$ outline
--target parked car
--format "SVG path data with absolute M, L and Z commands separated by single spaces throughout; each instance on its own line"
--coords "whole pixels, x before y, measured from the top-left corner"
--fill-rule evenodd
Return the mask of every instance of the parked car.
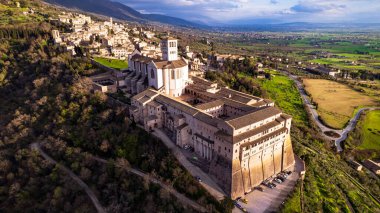
M 185 145 L 184 148 L 186 150 L 190 149 L 190 146 L 189 145 Z
M 262 192 L 265 190 L 261 187 L 259 186 L 257 186 L 253 188 Z
M 202 182 L 201 178 L 199 176 L 195 176 L 195 177 L 198 182 Z
M 274 181 L 278 183 L 282 183 L 282 180 L 278 178 L 274 178 Z
M 273 189 L 275 187 L 273 185 L 269 183 L 267 183 L 263 184 L 269 188 Z
M 283 182 L 285 182 L 286 178 L 285 178 L 281 176 L 277 176 L 277 179 L 279 179 Z
M 286 174 L 289 175 L 293 172 L 291 171 L 285 171 Z
M 272 182 L 271 182 L 270 184 L 274 187 L 278 186 L 274 183 Z
M 282 175 L 282 176 L 286 178 L 288 177 L 288 174 L 284 172 L 280 174 Z
M 241 199 L 241 203 L 242 202 L 246 204 L 248 203 L 248 200 L 244 198 L 245 199 Z

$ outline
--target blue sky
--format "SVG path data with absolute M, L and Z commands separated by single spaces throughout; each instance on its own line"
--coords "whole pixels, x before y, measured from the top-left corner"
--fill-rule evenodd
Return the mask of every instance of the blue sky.
M 181 18 L 192 21 L 200 21 L 209 24 L 229 24 L 266 23 L 303 22 L 328 23 L 380 23 L 380 0 L 112 0 L 121 2 L 143 13 L 154 13 L 168 15 Z

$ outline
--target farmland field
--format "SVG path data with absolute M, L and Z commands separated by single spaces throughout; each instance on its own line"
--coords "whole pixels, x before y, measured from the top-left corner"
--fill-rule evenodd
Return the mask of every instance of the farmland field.
M 334 128 L 340 129 L 344 128 L 345 124 L 349 121 L 353 114 L 356 108 L 366 106 L 373 106 L 377 104 L 374 99 L 359 92 L 353 90 L 347 86 L 336 82 L 322 79 L 304 79 L 303 82 L 304 82 L 306 91 L 311 95 L 313 102 L 317 103 L 318 107 L 317 110 L 319 114 L 321 119 L 328 125 Z
M 379 110 L 377 111 L 372 111 L 367 113 L 362 123 L 361 132 L 362 144 L 357 148 L 361 149 L 378 150 L 380 150 L 380 112 Z
M 95 61 L 105 66 L 110 67 L 116 69 L 124 69 L 128 68 L 128 62 L 124 60 L 112 59 L 98 57 L 93 59 L 95 60 Z

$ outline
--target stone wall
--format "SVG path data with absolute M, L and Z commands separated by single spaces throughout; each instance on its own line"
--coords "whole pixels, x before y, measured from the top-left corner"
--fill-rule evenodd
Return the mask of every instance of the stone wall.
M 230 195 L 232 199 L 236 199 L 238 197 L 243 196 L 245 192 L 249 192 L 256 186 L 261 184 L 261 182 L 275 175 L 288 168 L 294 164 L 294 157 L 289 133 L 288 135 L 287 133 L 284 142 L 279 142 L 267 147 L 260 152 L 250 156 L 247 158 L 240 161 L 240 158 L 233 160 L 232 164 L 231 175 L 231 190 L 225 192 Z

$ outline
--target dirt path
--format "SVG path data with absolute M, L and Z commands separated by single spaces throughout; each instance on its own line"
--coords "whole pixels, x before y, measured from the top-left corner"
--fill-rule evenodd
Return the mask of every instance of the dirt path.
M 206 208 L 205 208 L 194 201 L 188 198 L 174 189 L 174 188 L 147 174 L 139 170 L 130 167 L 124 166 L 122 168 L 127 170 L 129 172 L 144 178 L 148 180 L 153 183 L 160 185 L 161 187 L 165 189 L 172 194 L 180 201 L 184 204 L 192 207 L 198 211 L 203 212 L 207 212 Z M 109 162 L 108 161 L 104 159 L 97 157 L 93 157 L 93 159 L 97 161 L 105 164 Z M 115 164 L 115 166 L 120 167 L 122 166 Z
M 60 164 L 44 152 L 41 148 L 39 143 L 34 143 L 30 145 L 32 149 L 37 151 L 47 160 L 51 163 L 58 165 L 60 169 L 66 173 L 72 178 L 84 189 L 96 208 L 99 213 L 105 213 L 104 209 L 95 195 L 86 183 L 85 183 L 68 168 Z M 176 197 L 179 201 L 186 205 L 190 206 L 196 210 L 200 212 L 207 212 L 206 208 L 205 208 L 194 201 L 188 198 L 174 189 L 174 188 L 147 174 L 139 170 L 124 166 L 123 168 L 129 172 L 144 178 L 151 182 L 159 185 L 166 190 Z M 104 159 L 97 157 L 93 157 L 93 159 L 104 164 L 108 163 L 108 161 Z M 119 166 L 118 164 L 114 166 Z
M 36 143 L 31 144 L 31 150 L 36 150 L 42 157 L 51 163 L 57 165 L 59 168 L 60 169 L 66 173 L 81 187 L 82 187 L 90 198 L 95 207 L 99 213 L 105 213 L 105 211 L 93 191 L 89 188 L 87 184 L 82 181 L 78 176 L 74 174 L 71 170 L 64 166 L 60 164 L 48 155 L 41 149 L 40 144 Z

